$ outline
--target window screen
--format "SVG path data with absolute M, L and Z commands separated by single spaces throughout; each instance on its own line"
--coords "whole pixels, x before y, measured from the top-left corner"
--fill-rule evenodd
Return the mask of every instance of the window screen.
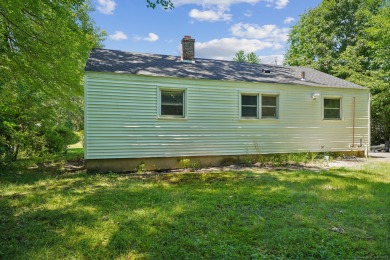
M 339 98 L 334 99 L 328 98 L 324 98 L 324 119 L 341 119 L 341 99 Z
M 277 118 L 277 96 L 262 96 L 262 107 L 261 105 L 262 111 L 262 118 Z
M 161 90 L 161 116 L 167 116 L 184 117 L 184 91 Z
M 257 118 L 258 104 L 258 96 L 256 95 L 244 95 L 244 93 L 241 97 L 241 117 L 253 118 Z

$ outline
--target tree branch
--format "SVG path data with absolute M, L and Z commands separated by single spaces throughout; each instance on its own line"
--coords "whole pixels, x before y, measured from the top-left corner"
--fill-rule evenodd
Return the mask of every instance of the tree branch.
M 31 34 L 27 32 L 21 28 L 11 20 L 2 12 L 0 10 L 0 15 L 3 17 L 11 24 L 16 28 L 18 29 L 23 33 L 34 39 L 39 41 L 47 45 L 53 46 L 54 45 L 50 43 L 43 40 L 38 37 Z

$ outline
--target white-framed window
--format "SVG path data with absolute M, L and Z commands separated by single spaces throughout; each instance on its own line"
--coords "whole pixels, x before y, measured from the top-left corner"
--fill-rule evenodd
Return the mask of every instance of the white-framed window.
M 342 110 L 342 101 L 341 97 L 324 97 L 323 100 L 323 119 L 326 120 L 339 120 L 343 117 L 341 116 Z
M 254 119 L 258 118 L 258 94 L 241 94 L 241 118 L 249 118 Z
M 159 106 L 159 117 L 168 118 L 186 118 L 186 89 L 171 89 L 159 88 L 159 98 L 158 102 Z
M 279 94 L 272 94 L 250 93 L 241 93 L 240 98 L 240 119 L 278 119 L 279 103 Z
M 261 98 L 261 118 L 278 118 L 278 96 L 276 95 L 262 95 Z

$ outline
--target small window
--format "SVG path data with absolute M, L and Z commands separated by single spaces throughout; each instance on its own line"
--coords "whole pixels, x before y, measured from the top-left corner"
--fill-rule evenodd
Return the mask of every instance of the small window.
M 258 118 L 258 96 L 256 95 L 250 95 L 242 94 L 241 97 L 241 117 L 244 118 Z
M 262 94 L 261 111 L 261 117 L 264 118 L 278 118 L 278 103 L 277 96 L 263 96 Z
M 324 119 L 341 119 L 341 99 L 339 98 L 324 98 Z
M 183 117 L 184 117 L 184 101 L 185 99 L 184 90 L 161 90 L 161 116 Z

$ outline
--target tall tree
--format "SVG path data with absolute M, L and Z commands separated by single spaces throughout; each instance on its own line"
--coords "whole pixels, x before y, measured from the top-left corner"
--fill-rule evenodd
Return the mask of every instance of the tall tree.
M 260 64 L 258 63 L 260 63 L 260 59 L 258 57 L 254 52 L 251 52 L 247 54 L 246 58 L 248 63 Z
M 83 69 L 91 48 L 98 45 L 104 36 L 95 27 L 89 16 L 90 5 L 81 0 L 26 0 L 22 1 L 2 0 L 0 4 L 0 98 L 0 136 L 1 142 L 0 153 L 12 151 L 12 157 L 16 158 L 20 150 L 30 151 L 40 149 L 46 145 L 43 137 L 46 132 L 67 123 L 67 124 L 82 116 Z
M 234 56 L 233 61 L 240 62 L 247 62 L 246 56 L 244 51 L 243 50 L 239 50 L 239 51 L 235 53 L 235 58 Z
M 0 134 L 0 161 L 6 157 L 16 159 L 21 150 L 27 155 L 36 152 L 59 150 L 63 145 L 60 139 L 71 139 L 69 133 L 73 128 L 82 127 L 83 74 L 86 61 L 92 48 L 100 45 L 106 34 L 97 29 L 90 17 L 91 6 L 89 0 L 24 0 L 20 1 L 8 0 L 1 0 L 0 5 Z M 174 4 L 169 0 L 146 0 L 147 7 L 154 8 L 159 5 L 166 9 L 172 9 Z
M 91 48 L 100 42 L 100 37 L 88 15 L 90 9 L 89 5 L 80 0 L 42 0 L 38 1 L 30 0 L 19 1 L 3 0 L 0 4 L 0 33 L 1 37 L 0 46 L 0 72 L 2 76 L 0 84 L 5 85 L 12 82 L 27 81 L 45 92 L 49 96 L 60 96 L 59 101 L 65 100 L 67 96 L 79 96 L 82 91 L 80 80 L 83 74 L 82 70 Z
M 245 54 L 246 53 L 242 50 L 239 50 L 239 51 L 235 53 L 235 58 L 234 56 L 233 61 L 240 62 L 244 62 L 258 64 L 260 63 L 260 59 L 258 57 L 254 52 L 249 52 L 251 53 Z
M 389 64 L 390 59 L 389 52 L 389 39 L 390 13 L 388 0 L 323 0 L 319 6 L 310 10 L 301 16 L 300 20 L 292 29 L 289 35 L 289 49 L 286 55 L 285 64 L 296 66 L 308 66 L 370 88 L 372 95 L 372 106 L 371 110 L 372 118 L 372 139 L 374 143 L 383 141 L 390 138 L 390 113 L 384 114 L 384 110 L 390 112 L 390 101 Z

